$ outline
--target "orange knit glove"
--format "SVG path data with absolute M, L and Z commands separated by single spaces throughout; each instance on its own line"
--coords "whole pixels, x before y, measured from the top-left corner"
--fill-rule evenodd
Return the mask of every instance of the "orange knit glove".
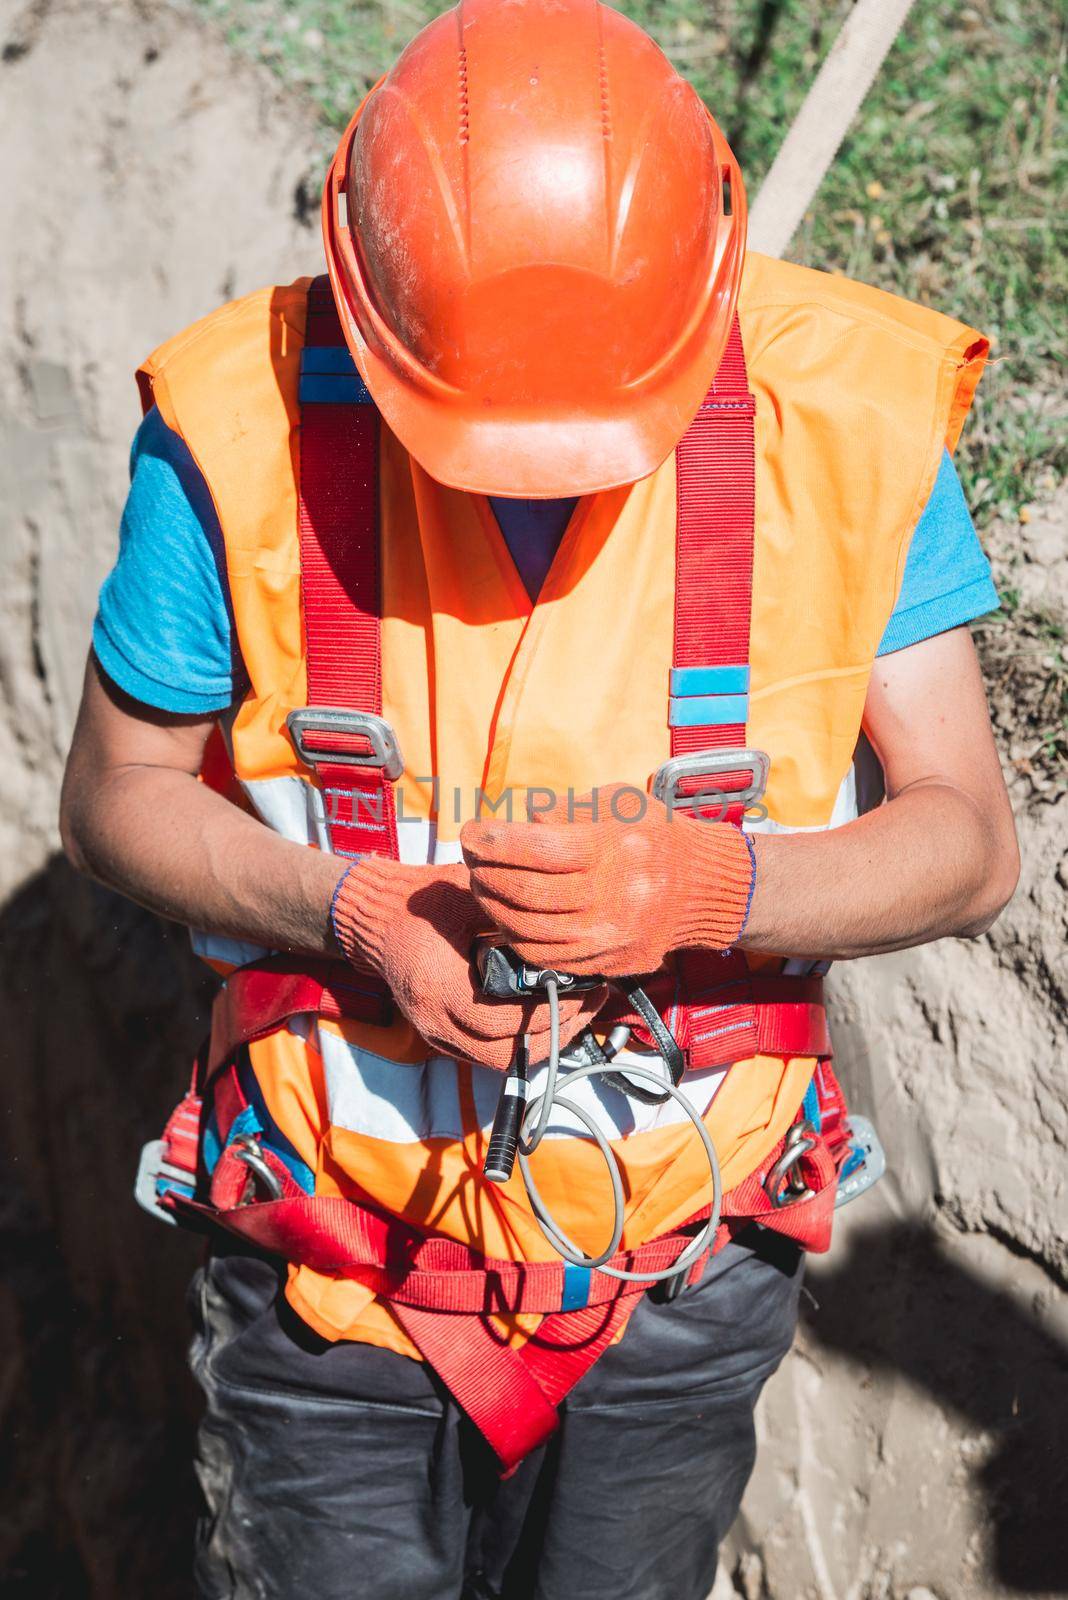
M 618 785 L 596 791 L 597 813 L 593 821 L 585 799 L 575 821 L 560 820 L 567 810 L 559 801 L 551 813 L 528 824 L 468 822 L 460 836 L 476 898 L 520 956 L 529 963 L 581 975 L 639 975 L 658 970 L 669 952 L 684 947 L 726 949 L 734 943 L 744 927 L 755 878 L 755 861 L 747 838 L 735 827 L 669 813 L 661 803 Z
M 374 967 L 389 986 L 397 1004 L 432 1050 L 502 1070 L 509 1066 L 517 1035 L 528 1032 L 533 1062 L 548 1056 L 548 1006 L 544 1003 L 517 1004 L 483 998 L 472 968 L 471 950 L 476 937 L 494 927 L 470 891 L 467 868 L 461 864 L 438 867 L 412 867 L 378 857 L 364 857 L 348 869 L 335 891 L 331 920 L 342 952 L 355 966 Z M 561 1039 L 565 1044 L 578 1035 L 605 1001 L 604 988 L 560 999 Z

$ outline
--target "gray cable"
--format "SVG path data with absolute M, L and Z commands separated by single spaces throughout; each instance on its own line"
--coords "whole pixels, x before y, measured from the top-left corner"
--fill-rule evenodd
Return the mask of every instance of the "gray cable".
M 545 985 L 549 1007 L 550 1024 L 549 1031 L 550 1038 L 546 1087 L 543 1093 L 534 1103 L 542 1103 L 544 1109 L 536 1127 L 529 1136 L 523 1135 L 527 1154 L 531 1154 L 537 1148 L 545 1134 L 552 1115 L 559 1069 L 560 1049 L 560 1030 L 558 985 L 554 979 L 547 979 Z M 529 1118 L 525 1116 L 523 1124 L 524 1129 Z
M 636 1272 L 604 1265 L 617 1251 L 624 1227 L 624 1196 L 619 1165 L 606 1136 L 587 1111 L 572 1100 L 556 1093 L 560 1062 L 559 1037 L 559 999 L 556 981 L 548 979 L 545 984 L 550 1011 L 550 1044 L 545 1089 L 528 1102 L 521 1126 L 518 1156 L 521 1173 L 533 1213 L 543 1233 L 564 1261 L 626 1281 L 653 1282 L 674 1277 L 711 1247 L 719 1225 L 722 1200 L 722 1184 L 716 1149 L 703 1119 L 678 1088 L 650 1069 L 628 1061 L 622 1069 L 615 1060 L 579 1067 L 567 1074 L 565 1085 L 601 1074 L 620 1071 L 649 1083 L 679 1103 L 698 1132 L 708 1158 L 712 1179 L 711 1215 L 700 1231 L 668 1267 L 652 1272 Z M 614 1214 L 610 1243 L 598 1256 L 587 1255 L 564 1233 L 544 1204 L 530 1170 L 529 1158 L 544 1136 L 556 1107 L 567 1110 L 584 1124 L 605 1159 L 612 1187 Z

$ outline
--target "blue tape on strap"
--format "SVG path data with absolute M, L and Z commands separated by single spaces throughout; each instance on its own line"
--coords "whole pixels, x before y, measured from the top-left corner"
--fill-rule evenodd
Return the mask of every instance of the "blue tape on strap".
M 301 374 L 299 388 L 299 399 L 301 404 L 313 403 L 336 404 L 373 404 L 372 398 L 362 379 L 354 372 L 350 374 L 321 374 L 310 372 Z
M 238 1130 L 261 1132 L 263 1144 L 284 1164 L 297 1184 L 307 1193 L 314 1193 L 315 1175 L 274 1120 L 263 1096 L 262 1089 L 246 1054 L 239 1064 L 238 1075 L 242 1090 L 249 1103 L 247 1110 L 255 1119 L 255 1128 Z M 233 1127 L 247 1114 L 242 1112 Z
M 670 675 L 670 695 L 677 696 L 747 694 L 750 686 L 750 668 L 746 665 L 716 665 L 712 666 L 697 666 L 672 669 Z
M 209 1175 L 213 1172 L 221 1154 L 222 1146 L 219 1134 L 217 1116 L 213 1106 L 204 1127 L 202 1150 L 205 1166 Z
M 346 345 L 332 347 L 328 346 L 306 347 L 301 354 L 301 374 L 334 374 L 357 375 L 357 370 L 351 353 Z
M 156 1179 L 155 1191 L 158 1198 L 162 1198 L 171 1193 L 179 1194 L 188 1199 L 193 1199 L 196 1191 L 191 1183 L 182 1183 L 170 1178 L 162 1177 Z
M 746 723 L 748 714 L 748 695 L 715 695 L 686 698 L 672 697 L 669 703 L 669 727 L 723 726 Z
M 866 1159 L 864 1150 L 858 1147 L 853 1147 L 844 1162 L 839 1173 L 839 1183 L 843 1181 L 864 1165 Z
M 821 1129 L 822 1121 L 818 1089 L 814 1077 L 806 1089 L 802 1105 L 803 1115 L 813 1126 L 818 1133 Z
M 588 1304 L 591 1284 L 592 1269 L 583 1267 L 570 1263 L 564 1263 L 564 1280 L 561 1307 L 562 1312 L 584 1309 Z
M 231 1124 L 225 1143 L 227 1147 L 237 1138 L 243 1135 L 255 1135 L 262 1132 L 262 1124 L 253 1107 L 249 1105 L 240 1111 Z

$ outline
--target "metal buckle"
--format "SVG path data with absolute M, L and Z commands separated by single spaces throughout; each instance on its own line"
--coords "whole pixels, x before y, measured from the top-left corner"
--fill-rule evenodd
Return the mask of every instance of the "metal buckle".
M 815 1192 L 801 1181 L 800 1164 L 802 1158 L 817 1146 L 817 1134 L 811 1122 L 803 1120 L 792 1125 L 787 1133 L 783 1153 L 763 1179 L 763 1187 L 773 1206 L 780 1209 L 812 1199 Z
M 164 1194 L 174 1191 L 192 1199 L 196 1175 L 169 1162 L 166 1157 L 166 1140 L 158 1139 L 145 1143 L 141 1152 L 134 1190 L 135 1200 L 149 1214 L 170 1225 L 176 1225 L 177 1217 L 160 1203 Z
M 251 1135 L 243 1134 L 233 1139 L 230 1147 L 237 1159 L 241 1161 L 249 1168 L 252 1175 L 261 1182 L 272 1201 L 283 1198 L 283 1187 L 281 1181 L 268 1165 L 258 1144 Z M 248 1193 L 237 1203 L 242 1206 L 252 1203 L 255 1197 L 253 1184 L 252 1193 Z
M 384 719 L 374 714 L 339 708 L 308 707 L 293 710 L 286 716 L 286 726 L 296 751 L 302 762 L 313 769 L 322 763 L 381 769 L 384 778 L 393 783 L 403 773 L 404 763 L 394 731 Z M 315 750 L 308 737 L 316 732 L 354 734 L 366 737 L 372 749 L 367 754 L 351 751 Z
M 845 1119 L 851 1147 L 850 1153 L 843 1166 L 835 1196 L 835 1209 L 847 1204 L 874 1185 L 885 1174 L 887 1162 L 884 1149 L 871 1120 L 860 1115 L 852 1114 Z
M 688 777 L 711 777 L 718 773 L 749 772 L 752 782 L 744 788 L 736 791 L 708 790 L 727 805 L 751 806 L 764 795 L 770 771 L 770 757 L 765 751 L 750 748 L 730 747 L 672 757 L 659 768 L 652 778 L 651 793 L 671 810 L 692 806 L 701 799 L 701 790 L 694 794 L 682 794 L 679 790 L 680 781 Z

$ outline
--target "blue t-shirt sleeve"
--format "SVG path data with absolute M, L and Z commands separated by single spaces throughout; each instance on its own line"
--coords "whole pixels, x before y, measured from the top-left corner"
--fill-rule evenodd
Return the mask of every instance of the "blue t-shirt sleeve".
M 932 493 L 912 537 L 899 596 L 877 653 L 884 656 L 956 627 L 998 608 L 999 602 L 987 560 L 981 548 L 952 459 L 944 452 Z
M 140 426 L 131 452 L 131 483 L 121 523 L 119 557 L 101 589 L 93 633 L 93 650 L 106 675 L 134 700 L 174 713 L 206 714 L 228 708 L 243 691 L 246 679 L 235 638 L 218 518 L 206 484 L 183 441 L 167 428 L 154 407 Z

